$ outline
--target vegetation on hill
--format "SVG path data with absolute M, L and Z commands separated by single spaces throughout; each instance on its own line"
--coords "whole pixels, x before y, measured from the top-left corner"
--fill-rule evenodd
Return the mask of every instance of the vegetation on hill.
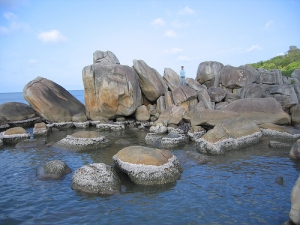
M 251 64 L 247 64 L 255 68 L 263 68 L 268 70 L 275 69 L 279 69 L 282 71 L 282 75 L 289 77 L 291 76 L 292 72 L 296 69 L 300 69 L 300 49 L 295 46 L 290 46 L 288 51 L 283 55 L 281 55 L 277 56 L 265 61 L 261 61 L 256 63 Z

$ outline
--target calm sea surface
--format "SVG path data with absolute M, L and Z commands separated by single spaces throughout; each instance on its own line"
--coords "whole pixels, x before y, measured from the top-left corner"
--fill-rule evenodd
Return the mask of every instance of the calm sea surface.
M 71 189 L 72 176 L 76 170 L 82 166 L 96 162 L 101 162 L 112 165 L 112 156 L 125 146 L 115 142 L 123 139 L 129 141 L 131 145 L 141 145 L 146 146 L 144 139 L 148 130 L 142 131 L 125 130 L 121 132 L 99 132 L 107 137 L 110 141 L 110 145 L 97 150 L 81 152 L 75 152 L 49 147 L 25 148 L 17 148 L 13 146 L 4 146 L 0 150 L 0 224 L 239 224 L 268 224 L 275 225 L 287 221 L 290 208 L 290 192 L 299 175 L 300 164 L 287 156 L 291 147 L 281 148 L 269 148 L 269 139 L 264 139 L 257 145 L 229 152 L 223 156 L 210 156 L 207 164 L 200 164 L 195 157 L 191 156 L 197 154 L 193 141 L 169 150 L 177 156 L 183 168 L 181 179 L 172 184 L 157 186 L 146 186 L 136 185 L 124 177 L 121 193 L 110 196 L 99 196 L 82 194 Z M 37 179 L 36 174 L 37 169 L 48 161 L 58 159 L 67 163 L 72 169 L 72 173 L 57 181 L 41 181 Z M 69 129 L 71 130 L 54 132 L 42 139 L 48 143 L 57 141 L 79 129 Z M 0 104 L 10 101 L 24 102 L 21 92 L 0 94 Z M 83 103 L 83 91 L 69 91 Z M 283 184 L 275 183 L 276 177 L 283 177 Z M 32 134 L 32 127 L 26 130 Z M 90 130 L 95 130 L 91 126 Z

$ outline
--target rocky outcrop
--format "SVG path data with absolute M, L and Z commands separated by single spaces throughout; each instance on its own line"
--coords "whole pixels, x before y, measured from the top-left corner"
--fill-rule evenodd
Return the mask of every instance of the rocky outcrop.
M 258 70 L 260 75 L 258 81 L 256 82 L 260 83 L 272 85 L 279 85 L 283 84 L 283 81 L 281 71 L 276 69 L 277 70 L 273 70 L 269 71 L 265 69 L 259 68 Z
M 86 165 L 76 170 L 72 178 L 72 189 L 74 190 L 81 191 L 86 193 L 99 194 L 114 194 L 120 192 L 120 186 L 121 182 L 114 169 L 110 166 L 106 165 L 102 163 L 94 163 L 89 165 Z
M 163 79 L 167 85 L 170 90 L 170 91 L 174 91 L 176 88 L 180 86 L 180 76 L 173 70 L 169 68 L 165 68 L 164 73 Z
M 128 66 L 114 64 L 102 65 L 100 62 L 86 67 L 82 70 L 82 75 L 85 92 L 84 93 L 87 115 L 87 117 L 93 120 L 101 120 L 103 117 L 111 119 L 120 116 L 128 116 L 134 113 L 138 106 L 140 106 L 142 102 L 142 97 L 137 74 L 134 69 Z
M 138 76 L 140 87 L 143 93 L 148 100 L 153 101 L 154 101 L 161 96 L 166 92 L 168 88 L 160 74 L 154 69 L 150 67 L 142 60 L 133 60 L 133 66 L 138 75 Z
M 65 175 L 71 173 L 71 170 L 69 166 L 65 163 L 60 160 L 52 160 L 54 161 L 49 161 L 45 163 L 45 165 L 39 168 L 38 167 L 37 175 L 38 179 L 42 180 L 53 179 L 60 179 Z
M 73 116 L 79 113 L 85 113 L 85 106 L 78 100 L 62 87 L 54 82 L 45 78 L 38 77 L 26 85 L 23 90 L 23 94 L 25 99 L 35 111 L 46 120 L 50 122 L 71 122 Z
M 223 154 L 227 150 L 232 149 L 236 149 L 259 142 L 260 138 L 262 135 L 259 128 L 256 123 L 243 117 L 236 117 L 224 121 L 218 124 L 212 129 L 210 130 L 200 138 L 196 140 L 197 150 L 202 153 Z
M 242 116 L 254 121 L 256 124 L 271 123 L 281 125 L 287 125 L 291 123 L 291 119 L 289 115 L 283 111 L 281 105 L 273 98 L 248 98 L 236 100 L 223 107 L 222 110 L 227 112 L 229 111 L 238 113 Z
M 23 126 L 21 127 L 31 126 L 36 122 L 40 120 L 40 118 L 38 114 L 33 108 L 26 104 L 18 102 L 8 102 L 0 105 L 0 116 L 5 118 L 7 123 L 11 126 Z
M 291 207 L 289 215 L 290 216 L 290 220 L 296 225 L 300 225 L 300 177 L 299 177 L 296 182 L 292 190 L 290 198 L 291 200 Z
M 212 80 L 213 81 L 212 85 L 208 86 L 210 87 L 212 86 L 217 87 L 220 81 L 220 73 L 224 66 L 222 63 L 213 61 L 207 61 L 199 64 L 197 72 L 196 80 L 201 84 L 205 83 Z
M 110 51 L 105 51 L 107 52 L 96 50 L 93 54 L 93 63 L 99 63 L 103 65 L 108 64 L 120 64 L 119 60 L 118 59 L 115 55 L 115 54 Z
M 127 174 L 132 181 L 137 184 L 150 185 L 159 184 L 163 184 L 173 182 L 180 178 L 181 173 L 182 169 L 176 157 L 170 151 L 166 150 L 156 149 L 140 146 L 132 146 L 121 149 L 117 154 L 112 157 L 115 163 L 123 172 Z
M 227 93 L 225 90 L 219 87 L 209 87 L 207 91 L 209 96 L 210 96 L 211 101 L 214 102 L 221 102 L 225 97 Z

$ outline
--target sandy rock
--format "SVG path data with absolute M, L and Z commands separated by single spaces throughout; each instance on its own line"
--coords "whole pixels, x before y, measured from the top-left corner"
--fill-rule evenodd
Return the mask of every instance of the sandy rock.
M 72 178 L 72 189 L 75 190 L 84 192 L 88 193 L 99 194 L 114 194 L 120 192 L 120 180 L 115 171 L 111 166 L 106 165 L 102 163 L 92 163 L 94 164 L 86 165 L 76 170 Z
M 135 114 L 135 116 L 136 120 L 141 121 L 148 121 L 150 118 L 150 113 L 145 105 L 141 105 L 143 106 L 139 106 L 136 111 Z
M 42 136 L 47 135 L 48 131 L 48 128 L 44 122 L 40 122 L 42 123 L 36 123 L 34 126 L 33 131 L 33 135 L 36 136 Z
M 0 139 L 2 139 L 4 144 L 14 144 L 25 139 L 29 139 L 30 138 L 30 134 L 26 132 L 26 130 L 24 128 L 20 127 L 13 127 L 15 128 L 10 128 L 7 130 L 1 133 L 0 134 Z
M 182 169 L 176 157 L 170 151 L 166 150 L 156 149 L 140 146 L 132 146 L 121 149 L 117 154 L 113 156 L 113 160 L 118 167 L 129 176 L 132 181 L 138 184 L 149 185 L 159 184 L 163 184 L 173 182 L 180 178 L 181 173 Z

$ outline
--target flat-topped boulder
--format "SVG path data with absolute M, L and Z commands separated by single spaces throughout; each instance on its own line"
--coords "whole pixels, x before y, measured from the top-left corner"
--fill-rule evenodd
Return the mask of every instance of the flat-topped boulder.
M 174 103 L 177 105 L 179 105 L 184 102 L 194 99 L 197 99 L 197 92 L 192 88 L 186 85 L 181 85 L 172 92 L 173 96 Z
M 115 122 L 117 123 L 98 123 L 96 126 L 97 129 L 100 130 L 109 130 L 116 131 L 125 130 L 125 125 L 123 123 L 119 123 Z
M 282 139 L 289 140 L 291 141 L 296 140 L 300 138 L 300 130 L 293 128 L 295 127 L 287 126 L 283 126 L 270 123 L 266 123 L 264 124 L 260 124 L 259 127 L 261 130 L 263 135 L 265 136 L 269 136 L 273 138 L 277 138 Z
M 154 101 L 161 96 L 166 92 L 168 88 L 163 79 L 161 75 L 154 69 L 150 67 L 142 60 L 133 60 L 133 67 L 137 73 L 138 74 L 139 84 L 142 91 L 146 98 L 151 101 Z
M 16 102 L 7 102 L 0 105 L 0 116 L 5 118 L 7 123 L 11 126 L 20 126 L 24 127 L 31 126 L 36 122 L 40 120 L 40 117 L 36 111 L 30 106 L 24 103 Z
M 115 163 L 124 173 L 128 174 L 129 177 L 134 183 L 146 185 L 163 184 L 173 182 L 180 178 L 182 169 L 176 157 L 169 150 L 156 149 L 140 146 L 131 146 L 121 149 L 117 154 L 112 157 Z
M 48 131 L 48 128 L 44 122 L 42 122 L 34 124 L 33 133 L 33 135 L 38 136 L 42 136 L 47 135 Z
M 52 123 L 67 122 L 71 122 L 73 116 L 79 113 L 85 113 L 85 106 L 77 99 L 61 86 L 52 81 L 42 77 L 38 77 L 31 81 L 24 87 L 23 91 L 23 95 L 25 99 L 35 111 L 46 120 Z
M 6 144 L 14 144 L 25 139 L 29 139 L 30 138 L 30 134 L 26 132 L 26 130 L 24 128 L 20 127 L 12 127 L 14 128 L 9 128 L 9 129 L 5 131 L 0 133 L 0 139 L 2 139 L 5 145 Z
M 259 142 L 260 138 L 261 138 L 262 134 L 257 124 L 250 120 L 246 118 L 240 116 L 234 118 L 228 119 L 218 124 L 212 129 L 210 130 L 200 138 L 196 140 L 197 150 L 202 153 L 219 154 L 223 154 L 227 150 L 232 149 L 236 149 Z
M 94 163 L 92 164 L 83 166 L 76 170 L 72 178 L 72 189 L 75 190 L 87 193 L 98 194 L 114 194 L 119 192 L 121 187 L 121 182 L 115 170 L 111 166 L 101 163 Z
M 49 161 L 44 164 L 43 166 L 38 168 L 37 175 L 38 179 L 42 180 L 55 179 L 60 179 L 65 175 L 71 173 L 71 170 L 69 166 L 65 163 L 60 160 L 52 160 L 54 161 Z
M 280 104 L 273 98 L 247 98 L 243 99 L 239 99 L 232 102 L 222 108 L 222 111 L 229 111 L 238 113 L 242 116 L 254 121 L 256 124 L 271 123 L 281 125 L 288 125 L 291 123 L 291 119 L 289 115 L 285 112 L 283 110 Z
M 99 134 L 98 132 L 94 131 L 79 131 L 77 132 L 76 132 L 71 135 L 67 135 L 67 137 L 62 139 L 56 143 L 55 143 L 54 147 L 65 148 L 71 150 L 78 150 L 76 151 L 95 149 L 104 145 L 108 143 L 110 141 L 109 140 Z
M 84 67 L 82 71 L 82 77 L 85 91 L 84 95 L 87 117 L 92 120 L 100 120 L 103 118 L 113 119 L 122 116 L 128 116 L 134 113 L 138 106 L 142 105 L 142 96 L 137 73 L 135 71 L 132 67 L 116 64 L 105 64 L 98 63 Z

